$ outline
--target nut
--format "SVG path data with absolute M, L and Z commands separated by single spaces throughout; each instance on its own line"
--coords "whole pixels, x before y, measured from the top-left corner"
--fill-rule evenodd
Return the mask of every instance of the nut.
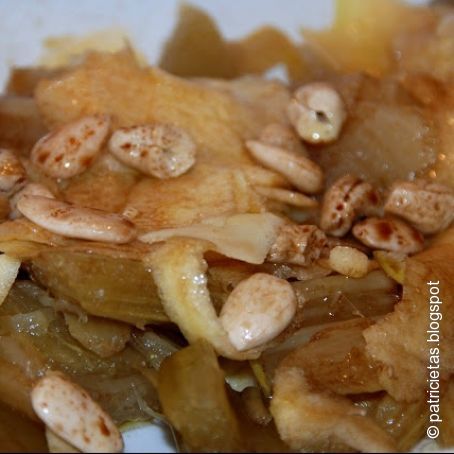
M 263 165 L 281 174 L 294 186 L 302 192 L 311 193 L 317 193 L 323 188 L 323 173 L 320 167 L 314 162 L 302 155 L 298 155 L 286 149 L 269 145 L 259 141 L 248 140 L 246 145 L 253 157 Z
M 346 276 L 357 278 L 365 276 L 368 272 L 368 266 L 369 262 L 366 254 L 354 248 L 345 246 L 337 246 L 330 251 L 329 262 L 330 267 L 335 271 Z
M 22 215 L 17 209 L 17 203 L 20 198 L 25 195 L 30 195 L 46 197 L 51 199 L 55 198 L 52 192 L 45 186 L 41 184 L 37 183 L 28 183 L 24 188 L 12 196 L 9 201 L 10 209 L 10 213 L 9 215 L 10 219 L 16 219 Z
M 97 241 L 115 243 L 126 243 L 132 241 L 135 237 L 136 232 L 133 224 L 125 218 L 119 215 L 105 212 L 95 209 L 75 206 L 70 204 L 46 197 L 30 195 L 23 195 L 17 202 L 17 209 L 27 218 L 36 224 L 49 231 L 71 238 L 76 238 Z
M 336 237 L 340 237 L 346 234 L 350 229 L 355 219 L 360 215 L 375 214 L 374 212 L 378 209 L 380 202 L 380 198 L 378 193 L 371 184 L 363 182 L 361 179 L 351 175 L 346 175 L 336 181 L 325 193 L 321 210 L 320 226 L 326 232 Z
M 424 243 L 424 238 L 419 232 L 404 222 L 396 219 L 367 218 L 354 226 L 352 232 L 355 237 L 364 244 L 372 248 L 409 254 L 415 253 L 423 249 Z
M 385 211 L 403 218 L 424 234 L 433 234 L 441 231 L 447 228 L 454 219 L 454 193 L 450 188 L 440 185 L 419 180 L 414 182 L 398 182 L 393 185 L 385 205 Z
M 221 311 L 220 322 L 226 331 L 231 342 L 239 351 L 247 350 L 263 344 L 274 338 L 286 328 L 294 316 L 296 309 L 296 298 L 291 285 L 285 280 L 263 273 L 258 273 L 239 283 L 229 296 Z
M 71 381 L 64 374 L 57 372 L 48 372 L 44 377 L 40 378 L 34 387 L 31 394 L 32 404 L 37 416 L 57 435 L 83 452 L 97 452 L 116 453 L 123 451 L 123 441 L 120 433 L 108 414 L 104 412 L 98 404 L 90 397 L 86 391 Z
M 109 131 L 110 125 L 110 119 L 106 116 L 87 116 L 67 124 L 41 138 L 35 145 L 31 152 L 31 161 L 36 165 L 47 175 L 54 178 L 70 178 L 82 173 L 89 167 L 100 150 L 103 143 Z
M 188 133 L 177 127 L 165 124 L 150 124 L 124 128 L 116 130 L 109 141 L 109 149 L 112 154 L 123 163 L 144 173 L 161 179 L 174 178 L 187 172 L 195 163 L 196 145 Z
M 267 145 L 285 149 L 289 151 L 307 156 L 308 154 L 300 139 L 291 127 L 278 123 L 273 123 L 266 126 L 259 136 L 259 141 Z
M 311 225 L 295 225 L 289 224 L 282 226 L 277 237 L 275 242 L 270 249 L 267 257 L 267 261 L 277 263 L 285 263 L 306 266 L 311 264 L 321 256 L 327 244 L 327 239 L 324 233 L 317 226 Z
M 331 85 L 321 82 L 315 82 L 301 87 L 296 91 L 288 107 L 287 112 L 290 121 L 302 139 L 309 143 L 316 144 L 333 142 L 339 137 L 341 129 L 346 119 L 346 112 L 343 100 L 338 93 Z

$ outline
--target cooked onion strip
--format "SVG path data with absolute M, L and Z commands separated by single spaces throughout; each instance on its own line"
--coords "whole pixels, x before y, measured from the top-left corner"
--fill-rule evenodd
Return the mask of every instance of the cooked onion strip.
M 212 303 L 207 285 L 207 264 L 202 255 L 210 248 L 209 243 L 190 239 L 175 238 L 168 241 L 150 256 L 150 264 L 152 268 L 153 276 L 159 290 L 164 308 L 170 319 L 177 324 L 186 338 L 192 343 L 199 339 L 206 339 L 214 347 L 218 354 L 233 359 L 253 359 L 259 355 L 259 350 L 253 349 L 240 352 L 232 345 L 218 318 Z
M 9 292 L 17 276 L 20 267 L 21 261 L 4 254 L 0 256 L 0 305 L 2 304 Z
M 271 213 L 262 213 L 260 214 L 239 214 L 228 217 L 222 217 L 206 219 L 200 224 L 171 229 L 148 232 L 139 238 L 142 242 L 153 243 L 163 241 L 175 237 L 184 237 L 195 238 L 213 243 L 208 246 L 208 250 L 214 250 L 228 257 L 255 264 L 263 263 L 270 248 L 276 238 L 280 226 L 284 223 L 282 219 Z

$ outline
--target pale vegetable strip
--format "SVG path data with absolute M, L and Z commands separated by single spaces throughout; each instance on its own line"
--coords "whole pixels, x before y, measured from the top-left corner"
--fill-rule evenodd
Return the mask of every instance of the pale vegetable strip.
M 0 305 L 2 304 L 9 292 L 17 276 L 20 267 L 21 261 L 4 254 L 0 256 Z
M 203 257 L 203 255 L 209 247 L 207 243 L 188 239 L 177 239 L 170 239 L 157 251 L 151 255 L 149 260 L 152 267 L 153 276 L 158 286 L 164 308 L 170 319 L 177 324 L 186 338 L 191 342 L 201 339 L 207 339 L 219 354 L 234 359 L 253 359 L 259 355 L 257 350 L 238 352 L 231 343 L 217 316 L 211 300 L 207 285 L 207 264 Z

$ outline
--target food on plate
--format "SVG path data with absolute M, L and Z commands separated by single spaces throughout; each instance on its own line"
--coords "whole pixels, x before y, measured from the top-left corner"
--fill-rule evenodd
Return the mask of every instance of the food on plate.
M 149 66 L 129 46 L 110 52 L 90 49 L 76 58 L 64 58 L 64 43 L 57 45 L 59 66 L 14 68 L 0 101 L 0 435 L 7 450 L 44 452 L 122 452 L 122 431 L 142 421 L 157 421 L 169 428 L 176 449 L 191 452 L 407 452 L 423 439 L 435 415 L 439 415 L 440 447 L 454 445 L 454 294 L 452 265 L 454 261 L 454 8 L 447 3 L 414 8 L 396 0 L 337 0 L 334 26 L 324 31 L 302 30 L 303 39 L 293 42 L 284 32 L 265 25 L 242 39 L 228 41 L 208 14 L 190 5 L 181 6 L 178 25 L 163 50 L 159 66 Z M 432 388 L 435 374 L 439 388 Z

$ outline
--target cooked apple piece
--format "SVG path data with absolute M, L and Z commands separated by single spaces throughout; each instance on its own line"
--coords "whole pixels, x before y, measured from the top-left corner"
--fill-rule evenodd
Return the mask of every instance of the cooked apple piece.
M 12 148 L 17 150 L 26 155 L 37 140 L 46 134 L 47 130 L 40 115 L 35 102 L 32 97 L 27 97 L 7 95 L 5 96 L 0 96 L 0 147 Z
M 87 317 L 85 320 L 76 315 L 67 313 L 65 317 L 69 332 L 71 336 L 81 343 L 84 347 L 103 358 L 109 357 L 120 352 L 125 348 L 126 344 L 130 339 L 131 327 L 127 325 L 111 320 L 104 319 L 96 317 Z
M 171 238 L 146 259 L 151 266 L 163 305 L 170 319 L 176 323 L 187 340 L 192 343 L 200 339 L 205 339 L 214 347 L 217 353 L 227 358 L 240 360 L 257 358 L 260 354 L 260 347 L 239 352 L 230 341 L 213 306 L 208 290 L 206 273 L 208 265 L 204 258 L 204 254 L 210 247 L 210 243 L 205 241 L 187 238 Z
M 163 322 L 168 320 L 161 305 L 151 273 L 140 261 L 128 259 L 122 259 L 99 255 L 53 249 L 44 251 L 32 259 L 30 267 L 31 272 L 35 279 L 57 297 L 67 299 L 78 304 L 90 314 L 135 324 L 139 326 L 154 322 Z
M 272 381 L 276 368 L 283 358 L 293 350 L 307 344 L 316 333 L 324 329 L 334 328 L 337 323 L 341 324 L 349 320 L 367 318 L 372 319 L 382 317 L 392 311 L 399 298 L 397 284 L 381 271 L 373 271 L 363 278 L 353 279 L 338 275 L 318 278 L 307 281 L 292 283 L 299 303 L 296 315 L 290 325 L 261 356 L 258 361 L 263 367 L 268 380 Z
M 51 78 L 56 76 L 63 71 L 61 71 L 44 67 L 13 67 L 10 72 L 9 78 L 6 87 L 6 93 L 9 94 L 19 96 L 32 97 L 35 89 L 40 80 Z
M 346 73 L 360 71 L 378 76 L 386 74 L 393 66 L 392 41 L 396 34 L 404 29 L 411 30 L 423 23 L 432 20 L 433 15 L 430 10 L 408 6 L 396 0 L 372 0 L 368 1 L 356 0 L 337 0 L 335 22 L 330 29 L 319 31 L 304 29 L 303 33 L 304 39 L 318 52 L 328 59 L 336 70 Z
M 411 100 L 406 92 L 394 81 L 385 79 L 363 78 L 361 83 L 350 95 L 354 97 L 356 91 L 356 100 L 350 110 L 349 118 L 338 141 L 331 145 L 320 148 L 313 148 L 311 155 L 325 170 L 328 185 L 338 178 L 348 173 L 356 175 L 368 182 L 386 187 L 396 180 L 406 180 L 425 173 L 435 163 L 437 154 L 436 145 L 437 141 L 430 112 Z
M 166 42 L 160 58 L 159 66 L 170 73 L 180 76 L 198 76 L 222 78 L 229 78 L 234 76 L 235 70 L 227 45 L 223 38 L 221 33 L 213 19 L 206 13 L 197 7 L 187 4 L 181 4 L 179 12 L 178 22 L 170 39 Z
M 109 412 L 117 423 L 150 418 L 143 407 L 149 405 L 157 409 L 157 396 L 149 381 L 140 373 L 144 367 L 143 356 L 129 347 L 107 358 L 103 358 L 88 350 L 70 334 L 61 311 L 70 311 L 84 319 L 87 314 L 50 297 L 46 292 L 30 281 L 18 281 L 11 290 L 6 301 L 0 308 L 0 365 L 2 372 L 0 379 L 0 400 L 33 419 L 37 419 L 30 402 L 30 392 L 35 379 L 41 376 L 49 368 L 63 371 L 89 391 L 105 410 Z M 93 330 L 92 326 L 90 331 L 78 337 L 85 335 L 84 342 Z
M 254 75 L 248 75 L 231 80 L 225 80 L 205 78 L 192 79 L 194 83 L 231 95 L 239 103 L 250 107 L 257 111 L 260 116 L 260 122 L 263 122 L 264 127 L 276 122 L 282 125 L 289 124 L 286 112 L 288 104 L 291 98 L 289 90 L 284 86 L 282 82 L 275 80 L 267 80 L 262 77 Z M 255 136 L 256 133 L 254 124 L 250 124 L 250 134 Z
M 191 5 L 181 5 L 179 15 L 179 20 L 171 38 L 167 41 L 160 59 L 159 66 L 170 73 L 180 76 L 189 77 L 207 77 L 229 79 L 249 74 L 260 74 L 276 65 L 284 64 L 292 80 L 301 80 L 307 70 L 301 53 L 297 46 L 282 31 L 270 26 L 262 27 L 249 35 L 239 40 L 231 41 L 224 39 L 214 20 L 202 10 Z
M 346 395 L 375 392 L 382 389 L 378 379 L 380 365 L 365 353 L 365 342 L 361 331 L 371 325 L 371 321 L 365 318 L 359 318 L 354 320 L 339 323 L 317 332 L 307 344 L 296 349 L 293 353 L 286 357 L 286 364 L 296 365 L 304 370 L 307 380 L 315 387 L 331 391 L 337 394 Z
M 176 353 L 164 361 L 159 372 L 159 398 L 165 415 L 169 421 L 183 437 L 184 442 L 191 450 L 207 452 L 228 451 L 236 451 L 239 446 L 240 439 L 238 422 L 227 396 L 224 375 L 218 364 L 216 356 L 212 348 L 207 342 L 200 340 Z
M 264 26 L 242 39 L 228 43 L 229 50 L 233 61 L 237 76 L 248 74 L 261 74 L 267 70 L 279 64 L 284 65 L 287 70 L 290 79 L 294 81 L 301 81 L 308 71 L 301 52 L 298 48 L 282 31 L 270 26 Z
M 439 364 L 440 377 L 448 375 L 454 366 L 453 346 L 454 342 L 453 324 L 454 320 L 454 301 L 452 264 L 454 260 L 454 228 L 451 228 L 434 241 L 427 249 L 407 260 L 402 299 L 396 306 L 394 311 L 364 331 L 367 352 L 384 365 L 379 379 L 386 391 L 395 399 L 401 401 L 413 402 L 418 395 L 427 389 L 427 367 L 429 359 L 432 364 L 437 364 L 434 355 L 430 355 L 430 349 L 436 346 L 443 360 Z M 427 333 L 430 322 L 435 329 L 435 333 Z
M 424 437 L 428 420 L 428 415 L 429 409 L 425 393 L 420 394 L 413 403 L 398 402 L 386 393 L 382 392 L 364 396 L 357 396 L 354 400 L 357 406 L 364 409 L 369 417 L 371 417 L 380 427 L 391 435 L 396 440 L 397 446 L 399 452 L 408 452 Z
M 139 178 L 136 172 L 132 171 L 116 162 L 112 163 L 110 156 L 105 155 L 89 169 L 80 175 L 71 179 L 61 192 L 65 200 L 76 205 L 98 209 L 110 212 L 121 212 L 126 204 L 128 195 Z M 112 169 L 113 165 L 117 167 Z M 96 193 L 96 197 L 92 196 Z
M 274 385 L 274 392 L 270 408 L 281 438 L 295 450 L 307 450 L 315 452 L 349 452 L 350 450 L 362 452 L 395 452 L 396 447 L 394 441 L 373 419 L 369 417 L 349 399 L 325 390 L 314 387 L 307 381 L 304 370 L 284 360 L 277 370 Z
M 393 50 L 398 57 L 396 61 L 398 67 L 403 73 L 424 74 L 428 74 L 441 81 L 449 82 L 453 83 L 454 69 L 454 65 L 452 57 L 454 50 L 454 38 L 452 16 L 452 10 L 439 10 L 433 9 L 431 13 L 431 19 L 421 23 L 416 29 L 407 30 L 403 29 L 395 38 L 393 42 Z
M 206 218 L 230 215 L 236 213 L 257 213 L 263 210 L 264 204 L 252 189 L 244 173 L 240 170 L 216 168 L 200 165 L 188 173 L 177 178 L 165 181 L 148 178 L 144 178 L 134 187 L 129 195 L 125 209 L 137 213 L 133 220 L 136 226 L 143 232 L 183 226 L 197 223 Z
M 137 330 L 133 332 L 131 343 L 132 347 L 142 355 L 146 361 L 146 365 L 157 371 L 160 367 L 165 358 L 169 357 L 180 349 L 179 345 L 173 341 L 163 336 L 158 334 L 150 329 L 148 329 L 144 332 Z
M 54 126 L 70 121 L 82 115 L 101 113 L 112 115 L 113 128 L 153 122 L 170 123 L 187 131 L 198 144 L 197 162 L 219 163 L 240 165 L 253 163 L 243 146 L 243 139 L 258 135 L 267 123 L 280 121 L 279 113 L 270 118 L 269 112 L 264 113 L 249 104 L 243 104 L 228 93 L 202 86 L 196 83 L 173 76 L 157 68 L 144 68 L 139 65 L 130 52 L 125 51 L 115 54 L 106 54 L 94 53 L 88 55 L 84 63 L 60 77 L 47 81 L 41 81 L 38 85 L 35 96 L 40 111 L 48 124 Z M 68 98 L 73 101 L 68 105 Z M 285 86 L 280 89 L 286 91 Z

